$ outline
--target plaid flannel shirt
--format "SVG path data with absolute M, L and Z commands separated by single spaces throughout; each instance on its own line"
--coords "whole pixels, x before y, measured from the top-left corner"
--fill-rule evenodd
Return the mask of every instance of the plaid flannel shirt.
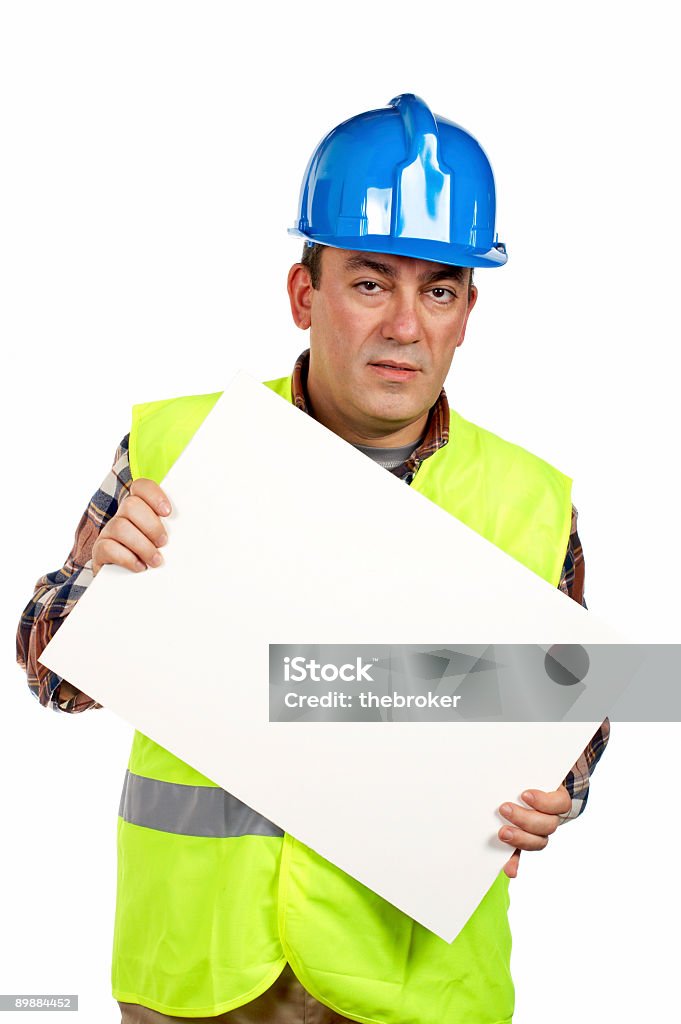
M 38 659 L 51 638 L 92 581 L 92 548 L 100 532 L 115 514 L 130 490 L 132 479 L 128 454 L 129 433 L 118 444 L 111 469 L 91 499 L 79 522 L 71 551 L 61 568 L 40 577 L 36 582 L 32 598 L 23 610 L 16 635 L 16 660 L 26 672 L 29 690 L 41 704 L 57 712 L 76 713 L 103 706 L 39 663 Z M 590 778 L 609 740 L 610 724 L 606 718 L 563 782 L 572 798 L 572 809 L 561 816 L 561 824 L 581 814 L 587 802 Z M 443 388 L 431 411 L 423 440 L 406 462 L 390 471 L 409 485 L 412 481 L 420 463 L 449 441 L 450 414 L 446 394 Z M 567 595 L 584 606 L 584 557 L 577 531 L 577 511 L 573 504 L 571 531 L 558 587 Z M 309 349 L 301 354 L 294 367 L 292 382 L 293 401 L 296 407 L 309 414 L 306 384 Z

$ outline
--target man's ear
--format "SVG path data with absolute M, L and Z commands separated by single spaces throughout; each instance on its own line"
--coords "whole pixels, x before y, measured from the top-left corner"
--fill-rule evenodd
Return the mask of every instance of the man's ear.
M 312 286 L 310 272 L 302 263 L 296 263 L 290 269 L 287 280 L 287 287 L 290 303 L 292 316 L 295 324 L 302 330 L 307 330 L 311 324 Z
M 470 289 L 470 293 L 468 301 L 468 306 L 465 318 L 463 322 L 458 340 L 456 346 L 457 348 L 463 343 L 467 324 L 468 318 L 477 300 L 478 294 L 478 290 L 475 285 L 471 285 Z

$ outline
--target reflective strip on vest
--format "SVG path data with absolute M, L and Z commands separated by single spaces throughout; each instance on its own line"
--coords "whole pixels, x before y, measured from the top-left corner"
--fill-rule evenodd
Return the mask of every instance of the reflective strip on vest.
M 118 813 L 126 822 L 164 832 L 191 836 L 223 838 L 251 835 L 283 837 L 284 833 L 280 828 L 229 793 L 221 788 L 194 786 L 166 782 L 134 774 L 127 770 Z

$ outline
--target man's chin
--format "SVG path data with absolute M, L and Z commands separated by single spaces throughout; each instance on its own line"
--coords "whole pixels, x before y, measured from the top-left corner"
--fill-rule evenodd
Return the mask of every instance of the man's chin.
M 388 403 L 381 402 L 368 404 L 361 409 L 368 421 L 372 421 L 376 426 L 387 433 L 397 432 L 410 424 L 415 422 L 427 412 L 429 408 L 423 409 L 421 405 L 405 402 L 394 402 Z

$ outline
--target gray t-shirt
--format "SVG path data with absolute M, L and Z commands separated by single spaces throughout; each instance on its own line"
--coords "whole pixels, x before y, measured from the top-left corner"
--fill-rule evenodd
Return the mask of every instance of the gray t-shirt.
M 405 446 L 394 448 L 384 448 L 372 446 L 353 445 L 360 451 L 388 470 L 392 470 L 406 461 L 422 442 L 424 438 L 421 438 L 416 441 Z

